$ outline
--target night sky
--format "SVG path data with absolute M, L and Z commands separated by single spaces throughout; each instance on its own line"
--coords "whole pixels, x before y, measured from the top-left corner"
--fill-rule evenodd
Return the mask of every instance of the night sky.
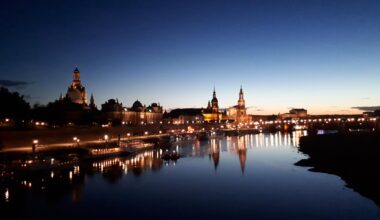
M 128 107 L 137 99 L 146 104 L 159 101 L 166 109 L 178 107 L 205 107 L 215 85 L 220 107 L 228 107 L 237 103 L 240 84 L 243 88 L 249 112 L 256 114 L 287 112 L 289 107 L 303 107 L 316 114 L 321 113 L 340 114 L 362 112 L 351 108 L 357 106 L 380 106 L 380 0 L 335 0 L 221 1 L 178 1 L 109 1 L 59 1 L 26 1 L 10 0 L 0 2 L 0 84 L 28 96 L 28 102 L 45 104 L 58 98 L 61 93 L 65 94 L 72 78 L 72 72 L 76 64 L 81 72 L 82 80 L 89 96 L 92 92 L 98 106 L 109 98 L 117 98 Z

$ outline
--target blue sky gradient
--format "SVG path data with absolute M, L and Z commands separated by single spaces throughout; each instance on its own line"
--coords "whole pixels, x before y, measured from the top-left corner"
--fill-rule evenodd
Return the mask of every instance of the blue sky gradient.
M 361 111 L 350 108 L 354 106 L 378 106 L 380 102 L 380 2 L 368 0 L 358 1 L 345 0 L 337 1 L 330 0 L 226 1 L 35 1 L 16 1 L 1 4 L 0 11 L 1 39 L 0 64 L 1 79 L 28 82 L 19 92 L 31 95 L 30 102 L 46 103 L 59 97 L 60 93 L 65 93 L 70 82 L 73 69 L 77 64 L 82 74 L 82 81 L 89 95 L 93 92 L 98 106 L 109 98 L 117 98 L 129 107 L 137 98 L 144 103 L 159 102 L 166 108 L 187 107 L 204 107 L 211 98 L 213 86 L 215 85 L 221 108 L 236 105 L 240 85 L 243 85 L 250 112 L 256 114 L 287 112 L 289 107 L 305 107 L 313 114 L 327 113 L 331 114 L 356 113 Z

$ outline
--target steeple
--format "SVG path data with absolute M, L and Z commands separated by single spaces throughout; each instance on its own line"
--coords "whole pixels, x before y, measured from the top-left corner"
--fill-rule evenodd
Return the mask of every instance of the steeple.
M 216 96 L 215 87 L 214 85 L 213 96 L 213 97 L 211 101 L 212 109 L 212 113 L 218 113 L 219 111 L 218 100 Z
M 77 66 L 76 66 L 73 72 L 73 82 L 79 82 L 80 84 L 80 72 Z
M 90 104 L 94 104 L 94 100 L 93 93 L 91 93 L 90 102 Z
M 245 106 L 244 94 L 243 91 L 242 86 L 241 86 L 239 94 L 238 106 L 244 108 Z
M 93 94 L 91 92 L 90 103 L 89 107 L 93 109 L 97 108 L 96 107 L 94 100 Z

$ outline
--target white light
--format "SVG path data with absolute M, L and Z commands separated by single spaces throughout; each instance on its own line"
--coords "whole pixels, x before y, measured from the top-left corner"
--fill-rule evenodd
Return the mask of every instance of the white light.
M 108 135 L 104 135 L 104 139 L 107 140 L 109 139 L 109 136 Z
M 5 194 L 5 199 L 7 203 L 9 200 L 9 191 L 10 190 L 6 189 Z
M 39 142 L 36 138 L 34 141 L 33 139 L 33 144 L 38 144 Z

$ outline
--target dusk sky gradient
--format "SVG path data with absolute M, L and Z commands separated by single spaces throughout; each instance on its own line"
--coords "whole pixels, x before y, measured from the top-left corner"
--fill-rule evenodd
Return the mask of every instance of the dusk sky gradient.
M 60 93 L 65 94 L 72 79 L 72 72 L 77 64 L 89 97 L 92 92 L 98 107 L 109 98 L 117 98 L 128 107 L 137 99 L 147 105 L 153 102 L 159 102 L 167 109 L 179 107 L 205 107 L 215 85 L 220 107 L 224 108 L 237 104 L 240 84 L 245 91 L 246 105 L 250 107 L 249 112 L 256 114 L 273 114 L 287 112 L 289 107 L 303 107 L 313 114 L 325 113 L 334 114 L 356 113 L 362 112 L 351 108 L 355 106 L 380 106 L 380 0 L 335 0 L 221 1 L 140 1 L 15 1 L 0 2 L 0 74 L 0 80 L 18 81 L 28 83 L 10 89 L 30 96 L 29 102 L 45 104 L 58 98 Z

